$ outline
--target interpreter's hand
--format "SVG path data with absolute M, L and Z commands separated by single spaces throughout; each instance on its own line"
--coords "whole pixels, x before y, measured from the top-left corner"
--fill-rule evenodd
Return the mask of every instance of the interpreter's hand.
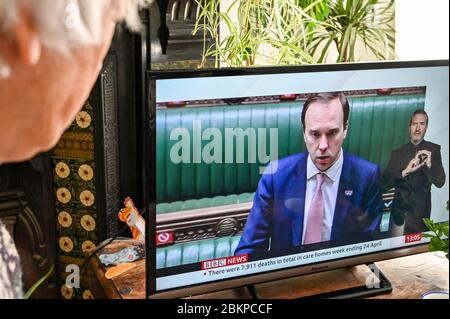
M 424 165 L 426 165 L 426 161 L 421 162 L 419 157 L 419 153 L 417 153 L 415 157 L 411 160 L 407 166 L 402 172 L 402 177 L 405 177 L 414 172 Z
M 431 152 L 427 150 L 420 150 L 417 154 L 416 156 L 419 156 L 420 159 L 420 156 L 426 156 L 425 161 L 426 164 L 428 168 L 431 168 Z

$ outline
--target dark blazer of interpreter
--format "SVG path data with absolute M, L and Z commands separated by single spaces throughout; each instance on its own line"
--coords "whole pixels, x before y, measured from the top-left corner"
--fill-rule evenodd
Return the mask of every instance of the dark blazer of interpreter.
M 417 146 L 410 142 L 395 150 L 391 154 L 390 160 L 386 169 L 383 173 L 383 183 L 386 190 L 395 186 L 395 194 L 392 212 L 396 218 L 401 220 L 398 224 L 404 220 L 405 224 L 405 233 L 413 233 L 425 231 L 427 229 L 422 219 L 430 217 L 431 209 L 431 187 L 433 184 L 440 189 L 445 183 L 446 177 L 441 159 L 440 146 L 436 144 L 423 140 Z M 420 150 L 427 150 L 431 152 L 431 169 L 425 165 L 403 178 L 401 173 Z
M 288 249 L 302 244 L 306 183 L 306 172 L 308 153 L 306 152 L 287 157 L 269 165 L 267 172 L 276 166 L 276 171 L 271 174 L 264 174 L 259 182 L 252 207 L 243 234 L 235 251 L 235 255 L 250 253 Z M 345 240 L 352 240 L 356 242 L 366 239 L 370 240 L 373 233 L 378 231 L 382 215 L 383 204 L 379 180 L 380 170 L 378 165 L 344 152 L 344 159 L 339 184 L 330 241 Z

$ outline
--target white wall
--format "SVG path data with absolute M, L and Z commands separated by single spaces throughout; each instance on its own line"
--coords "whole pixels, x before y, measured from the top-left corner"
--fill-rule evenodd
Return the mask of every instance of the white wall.
M 396 0 L 396 53 L 399 60 L 416 60 L 445 59 L 449 59 L 449 0 Z

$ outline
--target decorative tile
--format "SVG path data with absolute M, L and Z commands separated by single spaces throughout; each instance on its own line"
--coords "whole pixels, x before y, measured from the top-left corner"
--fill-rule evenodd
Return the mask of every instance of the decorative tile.
M 62 136 L 60 140 L 57 144 L 53 150 L 53 154 L 57 157 L 64 158 L 74 158 L 81 159 L 94 160 L 94 137 L 93 133 L 69 132 L 66 131 Z
M 93 123 L 93 108 L 90 99 L 88 99 L 85 103 L 83 107 L 78 114 L 77 114 L 75 119 L 67 131 L 74 132 L 88 132 L 92 133 L 94 132 Z
M 83 291 L 82 298 L 85 299 L 93 299 L 93 296 L 90 290 L 88 289 L 87 289 Z
M 64 236 L 59 239 L 59 248 L 65 252 L 67 253 L 72 251 L 74 246 L 73 242 L 71 238 L 66 236 Z
M 84 129 L 90 127 L 92 120 L 92 119 L 89 113 L 85 111 L 80 111 L 76 116 L 75 123 L 77 124 L 79 128 Z
M 72 299 L 74 291 L 74 288 L 72 288 L 64 284 L 64 285 L 61 286 L 60 291 L 62 297 L 66 299 Z
M 55 197 L 56 238 L 57 242 L 57 265 L 60 271 L 60 293 L 62 298 L 69 299 L 92 299 L 92 295 L 88 287 L 90 281 L 95 280 L 93 272 L 87 267 L 81 267 L 81 287 L 72 288 L 65 285 L 65 279 L 69 274 L 65 272 L 67 265 L 82 265 L 85 258 L 84 252 L 88 249 L 95 248 L 98 243 L 95 180 L 94 131 L 93 124 L 93 111 L 90 101 L 87 101 L 82 109 L 76 116 L 75 120 L 69 128 L 62 136 L 60 140 L 52 151 L 53 179 L 53 185 Z
M 67 228 L 71 226 L 73 221 L 72 217 L 69 213 L 65 211 L 60 211 L 58 215 L 58 222 L 60 226 Z
M 89 232 L 94 231 L 96 227 L 96 223 L 94 218 L 91 216 L 87 214 L 81 217 L 80 223 L 83 229 Z

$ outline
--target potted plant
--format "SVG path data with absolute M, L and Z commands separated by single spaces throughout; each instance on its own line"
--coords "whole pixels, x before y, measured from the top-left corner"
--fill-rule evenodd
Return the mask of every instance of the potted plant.
M 310 48 L 309 53 L 315 57 L 316 51 L 320 49 L 320 55 L 317 61 L 319 63 L 324 63 L 333 47 L 337 52 L 336 62 L 350 62 L 359 60 L 356 54 L 358 42 L 368 51 L 372 53 L 377 60 L 386 60 L 395 56 L 395 31 L 392 24 L 394 17 L 394 1 L 390 0 L 331 0 L 326 2 L 328 3 L 329 12 L 325 20 L 326 24 L 318 24 L 315 28 L 314 33 L 310 42 Z
M 257 58 L 268 59 L 269 64 L 314 63 L 314 59 L 308 52 L 308 39 L 313 25 L 324 23 L 314 17 L 324 18 L 320 15 L 320 4 L 324 7 L 327 0 L 244 0 L 234 0 L 226 9 L 220 6 L 226 1 L 214 0 L 196 0 L 199 8 L 199 12 L 194 30 L 194 34 L 203 30 L 205 41 L 208 34 L 213 40 L 209 47 L 204 40 L 203 62 L 209 57 L 214 57 L 216 67 L 220 67 L 220 63 L 224 63 L 228 66 L 238 67 L 255 65 Z M 220 28 L 221 24 L 226 30 L 228 35 L 220 37 Z
M 433 220 L 428 218 L 423 218 L 424 222 L 427 227 L 432 233 L 424 233 L 422 237 L 430 238 L 429 247 L 429 251 L 443 251 L 447 259 L 449 259 L 449 221 L 438 223 L 434 222 Z M 449 203 L 448 200 L 446 206 L 447 212 L 449 209 Z
M 207 57 L 214 57 L 216 68 L 222 63 L 228 66 L 237 67 L 256 65 L 258 60 L 270 65 L 324 63 L 333 51 L 338 52 L 334 62 L 345 62 L 356 61 L 360 58 L 356 54 L 359 43 L 379 60 L 385 60 L 394 56 L 394 30 L 392 24 L 394 17 L 393 0 L 235 0 L 225 9 L 220 6 L 226 1 L 216 0 L 196 0 L 199 8 L 194 34 L 203 30 L 205 41 L 208 34 L 213 40 L 209 47 L 204 40 L 203 60 L 202 67 Z M 220 26 L 229 34 L 221 37 Z

